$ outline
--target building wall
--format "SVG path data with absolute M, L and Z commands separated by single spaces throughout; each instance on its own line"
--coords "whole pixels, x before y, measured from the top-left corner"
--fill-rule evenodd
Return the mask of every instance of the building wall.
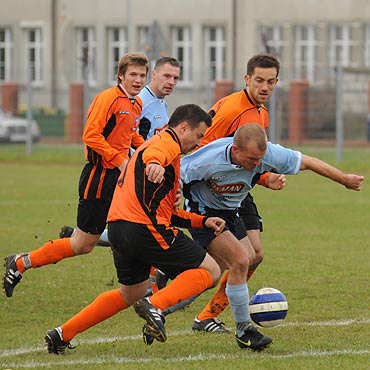
M 335 88 L 335 68 L 330 64 L 331 52 L 331 26 L 336 25 L 350 29 L 349 67 L 370 67 L 370 2 L 366 0 L 267 0 L 259 3 L 249 0 L 105 0 L 27 0 L 27 8 L 22 0 L 1 0 L 0 5 L 0 28 L 9 27 L 13 34 L 12 61 L 12 80 L 20 85 L 20 105 L 26 104 L 27 69 L 24 30 L 30 27 L 39 27 L 43 30 L 44 54 L 42 60 L 44 71 L 43 84 L 33 84 L 33 105 L 39 107 L 52 107 L 69 111 L 69 85 L 78 79 L 77 70 L 77 50 L 76 27 L 93 27 L 96 33 L 96 82 L 90 84 L 88 91 L 89 102 L 100 90 L 108 87 L 112 82 L 108 77 L 109 65 L 107 27 L 125 27 L 128 32 L 129 50 L 140 50 L 139 31 L 140 27 L 148 27 L 156 21 L 167 45 L 164 52 L 173 56 L 171 37 L 172 26 L 190 26 L 193 45 L 191 65 L 193 75 L 192 84 L 179 83 L 175 93 L 168 97 L 170 112 L 179 104 L 196 102 L 207 109 L 213 102 L 214 81 L 209 82 L 209 71 L 205 63 L 204 27 L 215 26 L 224 28 L 226 49 L 224 62 L 225 68 L 223 79 L 233 80 L 235 90 L 243 87 L 246 62 L 253 54 L 267 51 L 266 46 L 270 47 L 269 51 L 276 52 L 282 64 L 279 86 L 285 90 L 292 79 L 308 78 L 305 67 L 297 72 L 297 57 L 296 38 L 297 28 L 314 29 L 314 57 L 312 67 L 314 78 L 309 83 L 316 88 Z M 269 33 L 279 36 L 277 40 L 268 39 Z M 262 33 L 268 36 L 265 43 L 261 37 Z M 277 42 L 279 48 L 274 49 Z

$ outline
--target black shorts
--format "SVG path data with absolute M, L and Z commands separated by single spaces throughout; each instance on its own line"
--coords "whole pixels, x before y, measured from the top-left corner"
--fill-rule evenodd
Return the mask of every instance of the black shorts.
M 236 238 L 240 240 L 247 236 L 246 228 L 245 228 L 244 224 L 235 211 L 229 211 L 212 209 L 206 208 L 206 213 L 203 215 L 210 217 L 219 217 L 225 220 L 226 223 L 224 231 L 228 230 L 233 233 Z M 194 240 L 195 241 L 204 248 L 207 249 L 207 247 L 216 236 L 213 230 L 205 228 L 203 229 L 191 229 L 189 230 Z
M 165 239 L 171 246 L 167 249 L 163 249 L 154 237 L 151 231 L 143 224 L 132 223 L 127 221 L 117 221 L 108 223 L 108 236 L 112 246 L 115 265 L 119 283 L 126 285 L 133 285 L 139 283 L 148 279 L 151 266 L 157 267 L 171 279 L 173 279 L 179 274 L 189 269 L 198 268 L 205 258 L 206 251 L 197 244 L 180 230 L 173 228 L 169 228 L 162 225 L 156 225 L 156 229 L 160 232 L 161 237 Z
M 243 222 L 245 226 L 247 231 L 250 230 L 258 230 L 263 231 L 263 221 L 260 215 L 259 215 L 257 207 L 251 194 L 249 192 L 246 198 L 242 201 L 238 211 L 239 215 Z
M 84 167 L 81 174 L 79 182 L 79 199 L 77 217 L 77 226 L 83 231 L 87 233 L 99 235 L 103 232 L 106 226 L 106 221 L 113 195 L 120 172 L 119 168 L 109 169 L 105 169 L 100 165 L 92 165 L 91 163 L 87 163 Z

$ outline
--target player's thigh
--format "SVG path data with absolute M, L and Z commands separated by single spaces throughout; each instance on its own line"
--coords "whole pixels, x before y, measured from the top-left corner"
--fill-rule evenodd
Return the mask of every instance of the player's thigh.
M 131 285 L 138 283 L 148 277 L 151 266 L 157 267 L 171 279 L 175 278 L 179 274 L 188 269 L 198 268 L 202 263 L 206 255 L 206 251 L 180 230 L 169 228 L 164 225 L 156 225 L 155 230 L 155 236 L 153 233 L 153 228 L 149 228 L 145 225 L 137 224 L 124 221 L 111 222 L 108 227 L 109 238 L 112 244 L 115 260 L 116 268 L 120 276 L 119 280 L 122 284 Z M 158 243 L 158 239 L 169 241 L 166 243 L 167 249 Z
M 169 249 L 164 250 L 162 249 L 158 249 L 158 253 L 153 258 L 153 266 L 158 268 L 167 275 L 170 279 L 174 279 L 179 274 L 187 270 L 200 267 L 204 261 L 207 255 L 206 250 L 200 246 L 180 230 L 179 230 Z M 207 269 L 211 274 L 214 269 L 214 265 L 207 263 Z M 167 232 L 167 230 L 163 232 Z
M 214 257 L 217 262 L 221 263 L 230 268 L 232 266 L 236 264 L 242 264 L 240 265 L 248 264 L 249 260 L 247 250 L 240 242 L 231 232 L 227 230 L 216 237 L 212 241 L 208 246 L 208 250 L 211 256 Z
M 248 230 L 247 234 L 250 242 L 253 248 L 254 252 L 256 256 L 262 256 L 264 255 L 264 251 L 262 243 L 260 237 L 260 231 L 258 230 Z
M 253 261 L 255 259 L 256 253 L 252 244 L 249 238 L 249 236 L 247 236 L 240 240 L 240 242 L 245 249 L 248 255 L 249 261 Z

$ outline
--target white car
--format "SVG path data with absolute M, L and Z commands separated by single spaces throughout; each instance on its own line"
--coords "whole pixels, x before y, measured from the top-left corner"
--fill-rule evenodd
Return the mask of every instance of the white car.
M 0 142 L 11 142 L 18 143 L 27 141 L 28 124 L 28 120 L 25 118 L 13 116 L 12 114 L 4 112 L 0 107 Z M 40 139 L 41 135 L 40 128 L 38 124 L 35 120 L 31 120 L 31 133 L 32 141 L 36 142 Z

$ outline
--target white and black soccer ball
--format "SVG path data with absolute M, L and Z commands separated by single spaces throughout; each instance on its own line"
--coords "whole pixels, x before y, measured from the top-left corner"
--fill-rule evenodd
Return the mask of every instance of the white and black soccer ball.
M 282 323 L 285 319 L 287 315 L 288 311 L 288 303 L 286 298 L 282 292 L 277 289 L 269 287 L 265 287 L 256 291 L 251 297 L 249 303 L 250 316 L 253 322 L 259 326 L 264 327 L 273 327 L 278 325 Z

